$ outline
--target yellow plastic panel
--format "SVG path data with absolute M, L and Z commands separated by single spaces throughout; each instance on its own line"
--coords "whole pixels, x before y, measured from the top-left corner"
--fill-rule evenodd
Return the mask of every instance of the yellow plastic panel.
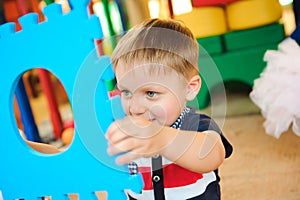
M 183 21 L 191 30 L 195 36 L 195 37 L 199 38 L 217 35 L 223 34 L 227 32 L 227 28 L 226 24 L 225 13 L 223 8 L 215 6 L 216 7 L 210 6 L 212 7 L 205 7 L 193 8 L 192 12 L 180 15 L 178 15 L 174 16 L 175 19 Z
M 278 21 L 282 15 L 282 8 L 278 0 L 242 0 L 226 5 L 226 13 L 228 21 L 228 25 L 230 30 L 240 30 L 252 28 L 273 23 Z

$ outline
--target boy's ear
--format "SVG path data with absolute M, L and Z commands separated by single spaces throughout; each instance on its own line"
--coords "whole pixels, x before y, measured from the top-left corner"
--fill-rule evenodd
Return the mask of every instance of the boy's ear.
M 193 100 L 196 97 L 200 90 L 201 86 L 201 79 L 199 75 L 196 75 L 192 77 L 189 82 L 187 88 L 186 100 L 189 101 Z

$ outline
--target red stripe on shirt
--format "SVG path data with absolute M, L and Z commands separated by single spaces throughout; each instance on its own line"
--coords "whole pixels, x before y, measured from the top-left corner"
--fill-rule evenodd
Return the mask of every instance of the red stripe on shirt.
M 203 175 L 200 173 L 193 172 L 177 165 L 175 164 L 168 164 L 163 167 L 164 183 L 164 187 L 167 188 L 171 188 L 184 186 L 192 184 L 203 178 Z M 139 172 L 142 174 L 144 182 L 145 185 L 143 189 L 146 190 L 151 190 L 153 189 L 152 184 L 151 167 L 139 167 Z

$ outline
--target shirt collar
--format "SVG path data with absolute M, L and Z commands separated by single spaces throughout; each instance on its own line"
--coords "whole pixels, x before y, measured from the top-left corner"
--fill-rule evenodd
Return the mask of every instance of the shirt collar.
M 179 129 L 181 128 L 182 122 L 186 114 L 190 112 L 190 108 L 189 107 L 185 107 L 178 118 L 177 119 L 170 127 L 172 128 Z

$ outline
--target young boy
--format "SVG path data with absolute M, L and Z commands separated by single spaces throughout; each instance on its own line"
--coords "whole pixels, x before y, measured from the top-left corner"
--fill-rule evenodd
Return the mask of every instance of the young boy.
M 231 155 L 232 147 L 223 135 L 216 123 L 207 116 L 195 113 L 195 109 L 186 106 L 187 101 L 194 99 L 200 90 L 201 80 L 198 71 L 198 45 L 190 30 L 179 22 L 172 20 L 149 19 L 140 25 L 134 27 L 120 39 L 111 57 L 117 81 L 117 86 L 121 93 L 122 106 L 127 116 L 123 119 L 112 123 L 106 134 L 109 144 L 107 151 L 111 155 L 117 155 L 116 162 L 120 164 L 130 163 L 131 167 L 137 165 L 139 169 L 133 169 L 132 174 L 137 170 L 142 174 L 145 186 L 140 194 L 136 194 L 130 191 L 128 193 L 129 199 L 183 200 L 187 199 L 200 200 L 215 200 L 220 199 L 219 177 L 217 168 L 223 163 L 224 159 Z

